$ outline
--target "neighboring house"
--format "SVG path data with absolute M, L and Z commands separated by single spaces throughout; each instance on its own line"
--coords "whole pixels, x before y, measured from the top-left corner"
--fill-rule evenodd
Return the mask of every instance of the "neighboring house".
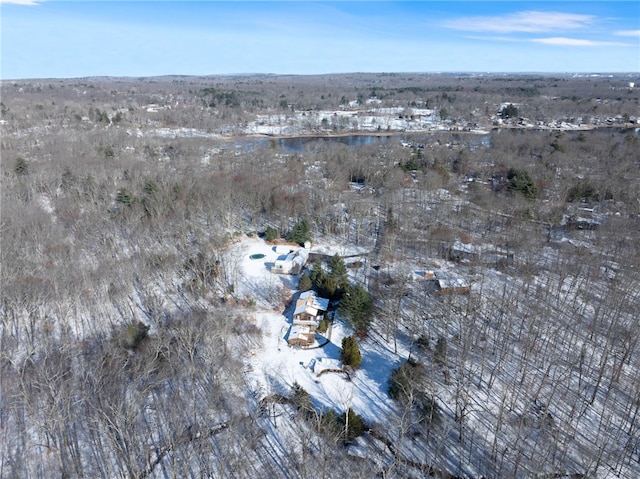
M 477 245 L 469 244 L 456 240 L 446 251 L 446 258 L 451 261 L 460 262 L 472 262 L 485 264 L 514 263 L 514 253 L 493 245 Z
M 465 243 L 463 243 L 457 239 L 453 244 L 449 246 L 447 253 L 448 259 L 451 261 L 461 262 L 464 261 L 477 261 L 479 258 L 481 253 L 480 249 L 474 245 Z
M 586 215 L 582 216 L 574 215 L 565 215 L 560 225 L 569 230 L 595 230 L 599 228 L 602 222 L 601 218 L 597 215 Z
M 439 296 L 446 295 L 469 294 L 471 291 L 471 283 L 466 279 L 449 272 L 437 271 L 427 271 L 423 276 L 425 280 L 425 293 Z
M 271 273 L 282 274 L 290 274 L 295 275 L 300 274 L 308 259 L 308 251 L 301 248 L 278 257 L 271 268 Z
M 328 308 L 329 300 L 324 298 L 317 297 L 314 291 L 311 290 L 301 293 L 297 300 L 293 316 L 293 324 L 289 332 L 287 341 L 290 346 L 308 346 L 314 343 L 315 337 L 315 333 Z
M 464 278 L 440 272 L 435 272 L 436 284 L 436 295 L 469 294 L 471 290 L 471 284 Z

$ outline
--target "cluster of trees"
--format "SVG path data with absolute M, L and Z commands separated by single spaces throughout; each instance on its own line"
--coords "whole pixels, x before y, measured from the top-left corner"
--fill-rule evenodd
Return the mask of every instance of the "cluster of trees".
M 309 223 L 306 219 L 302 219 L 301 221 L 295 224 L 289 233 L 287 239 L 290 241 L 297 243 L 302 246 L 306 243 L 311 241 L 311 232 Z
M 350 286 L 341 299 L 339 306 L 339 312 L 348 319 L 357 332 L 365 335 L 370 326 L 373 319 L 373 300 L 371 295 L 364 286 L 358 284 Z
M 510 119 L 517 118 L 518 116 L 518 111 L 517 107 L 510 103 L 509 104 L 505 106 L 501 109 L 499 113 L 502 118 L 505 119 Z
M 334 255 L 330 260 L 328 266 L 329 272 L 325 271 L 321 261 L 317 259 L 313 264 L 310 271 L 302 274 L 299 283 L 298 288 L 302 291 L 310 289 L 314 289 L 320 296 L 333 300 L 340 300 L 346 292 L 351 286 L 348 278 L 346 266 L 343 259 L 338 255 Z
M 517 170 L 512 168 L 507 172 L 508 190 L 520 193 L 528 200 L 535 200 L 537 193 L 537 187 L 527 171 Z
M 442 414 L 441 409 L 434 397 L 430 395 L 428 389 L 427 372 L 424 366 L 411 358 L 392 371 L 389 383 L 389 395 L 395 400 L 409 408 L 415 416 L 414 420 L 417 424 L 421 424 L 431 427 L 437 424 Z
M 358 283 L 352 284 L 349 280 L 346 266 L 343 259 L 338 255 L 334 255 L 330 259 L 326 273 L 320 260 L 315 261 L 309 273 L 302 273 L 297 289 L 303 290 L 314 289 L 320 296 L 339 301 L 338 310 L 351 324 L 358 333 L 362 334 L 366 333 L 373 319 L 373 299 L 370 293 L 363 285 Z
M 298 383 L 294 383 L 292 387 L 292 394 L 290 400 L 297 409 L 302 412 L 304 417 L 309 421 L 314 421 L 318 427 L 318 431 L 325 437 L 330 438 L 340 438 L 344 443 L 348 443 L 360 436 L 368 429 L 368 426 L 361 416 L 356 413 L 353 409 L 347 408 L 344 414 L 340 414 L 337 410 L 329 409 L 325 411 L 317 411 L 314 409 L 310 395 Z

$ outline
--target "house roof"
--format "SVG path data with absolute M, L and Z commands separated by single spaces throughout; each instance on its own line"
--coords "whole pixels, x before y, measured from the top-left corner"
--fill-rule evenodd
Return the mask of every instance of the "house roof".
M 478 254 L 480 253 L 479 249 L 481 248 L 475 246 L 471 244 L 462 243 L 461 241 L 457 240 L 453 244 L 452 248 L 454 251 L 458 251 L 467 253 L 472 254 Z
M 294 316 L 300 314 L 306 311 L 309 314 L 316 316 L 319 311 L 327 311 L 329 304 L 329 300 L 324 298 L 317 297 L 314 291 L 311 290 L 301 293 L 296 303 L 296 308 L 294 312 Z
M 304 325 L 293 325 L 290 330 L 287 341 L 298 339 L 302 340 L 306 342 L 314 341 L 315 335 L 311 331 L 309 327 Z
M 304 249 L 300 248 L 300 249 L 278 257 L 275 262 L 277 264 L 290 263 L 294 264 L 298 264 L 302 267 L 307 262 L 308 256 L 308 252 Z
M 295 253 L 287 253 L 289 254 L 279 256 L 276 260 L 275 263 L 281 263 L 292 262 L 295 256 Z
M 469 281 L 464 278 L 453 276 L 445 275 L 441 273 L 437 272 L 436 274 L 436 278 L 441 289 L 445 289 L 466 288 L 470 287 Z
M 307 313 L 309 315 L 314 317 L 318 316 L 318 309 L 311 306 L 305 304 L 301 304 L 301 305 L 297 307 L 294 313 L 294 315 L 298 315 L 303 313 Z

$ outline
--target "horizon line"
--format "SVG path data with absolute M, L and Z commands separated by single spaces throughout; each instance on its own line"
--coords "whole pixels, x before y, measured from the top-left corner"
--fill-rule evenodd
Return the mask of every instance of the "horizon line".
M 406 74 L 429 75 L 512 75 L 516 76 L 529 75 L 584 75 L 640 75 L 640 71 L 512 71 L 452 70 L 450 71 L 361 71 L 317 73 L 282 73 L 260 72 L 217 73 L 207 74 L 182 74 L 178 73 L 151 75 L 95 75 L 60 77 L 35 77 L 13 78 L 0 78 L 0 82 L 21 81 L 66 80 L 99 79 L 133 79 L 138 80 L 143 79 L 177 77 L 192 78 L 223 77 L 252 76 L 264 76 L 277 77 L 292 76 L 303 77 L 349 75 L 373 75 Z

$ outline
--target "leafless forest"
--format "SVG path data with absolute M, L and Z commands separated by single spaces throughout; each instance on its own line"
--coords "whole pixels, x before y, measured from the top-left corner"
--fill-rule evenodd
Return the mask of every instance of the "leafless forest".
M 352 74 L 327 76 L 282 76 L 119 78 L 4 81 L 1 86 L 1 185 L 0 478 L 337 477 L 640 478 L 640 243 L 640 90 L 635 76 L 497 76 L 398 74 Z M 411 360 L 394 415 L 371 425 L 357 441 L 347 441 L 328 419 L 290 390 L 263 398 L 246 383 L 244 353 L 262 343 L 261 331 L 251 319 L 256 299 L 236 294 L 238 259 L 227 253 L 227 246 L 242 235 L 261 235 L 270 226 L 284 236 L 302 219 L 309 221 L 312 241 L 361 247 L 369 253 L 356 277 L 374 298 L 374 319 L 369 333 L 359 340 L 392 346 L 402 361 Z M 471 287 L 465 294 L 434 294 L 425 276 L 445 267 Z M 292 295 L 284 288 L 270 292 L 270 307 L 280 312 Z M 427 415 L 415 402 L 426 395 L 436 404 Z M 281 411 L 276 428 L 264 413 L 270 406 Z M 305 140 L 287 144 L 277 131 Z

